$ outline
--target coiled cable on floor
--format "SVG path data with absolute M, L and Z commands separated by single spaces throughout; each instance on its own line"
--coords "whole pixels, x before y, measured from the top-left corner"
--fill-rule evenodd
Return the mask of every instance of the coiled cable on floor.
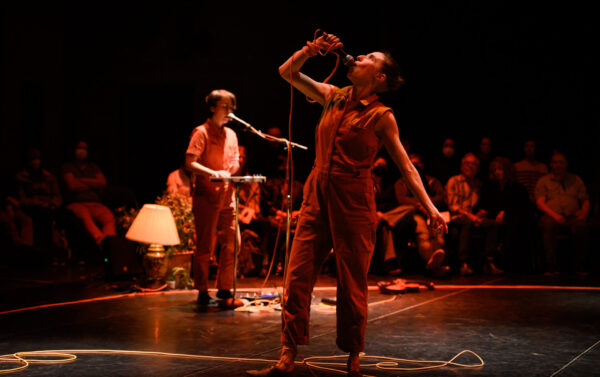
M 360 358 L 361 362 L 361 369 L 366 369 L 373 368 L 381 370 L 394 371 L 419 371 L 435 369 L 450 366 L 465 368 L 479 368 L 485 365 L 483 359 L 477 354 L 470 350 L 463 350 L 447 361 L 437 360 L 415 360 L 399 358 L 361 354 Z M 337 369 L 332 367 L 347 367 L 345 362 L 338 363 L 334 362 L 316 361 L 317 360 L 325 360 L 346 359 L 348 355 L 337 355 L 333 356 L 322 356 L 306 357 L 304 361 L 307 365 L 316 369 L 326 370 L 346 374 L 344 370 Z M 455 360 L 465 354 L 470 354 L 476 357 L 480 362 L 473 364 L 458 363 Z M 403 364 L 409 364 L 426 365 L 417 367 L 399 367 Z M 364 362 L 372 359 L 371 363 Z
M 238 362 L 255 362 L 274 363 L 278 360 L 256 358 L 226 357 L 170 353 L 151 351 L 142 351 L 95 349 L 88 350 L 82 349 L 75 349 L 71 350 L 50 350 L 19 352 L 0 356 L 0 363 L 10 363 L 21 364 L 18 368 L 0 369 L 0 374 L 7 374 L 19 372 L 29 367 L 30 364 L 63 364 L 73 362 L 77 359 L 77 354 L 93 354 L 116 355 L 146 356 L 204 360 Z M 361 361 L 372 359 L 371 363 L 361 363 L 361 370 L 373 368 L 390 371 L 419 371 L 449 366 L 465 368 L 476 368 L 483 367 L 485 363 L 481 357 L 471 350 L 463 350 L 448 361 L 428 360 L 414 360 L 361 354 Z M 317 356 L 307 357 L 302 361 L 296 361 L 297 366 L 305 363 L 306 367 L 346 374 L 345 370 L 335 367 L 345 368 L 347 364 L 328 361 L 317 361 L 321 360 L 331 360 L 347 358 L 347 355 L 337 355 L 335 356 Z M 480 363 L 472 364 L 459 363 L 454 360 L 467 353 L 476 357 Z M 400 363 L 411 364 L 434 364 L 418 367 L 399 367 Z
M 0 356 L 0 364 L 20 364 L 21 366 L 14 368 L 4 369 L 0 369 L 0 374 L 7 374 L 19 372 L 28 368 L 30 364 L 63 364 L 72 362 L 78 359 L 76 355 L 65 353 L 62 351 L 34 351 L 32 352 L 19 352 L 12 354 Z M 39 357 L 43 357 L 43 359 L 36 359 Z M 50 357 L 55 357 L 55 359 L 49 358 Z

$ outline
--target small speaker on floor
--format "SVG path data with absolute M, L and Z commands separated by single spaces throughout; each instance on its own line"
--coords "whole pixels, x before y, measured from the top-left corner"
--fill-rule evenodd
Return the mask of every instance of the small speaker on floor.
M 106 268 L 106 273 L 108 277 L 117 278 L 122 278 L 131 277 L 139 275 L 143 272 L 142 261 L 142 256 L 137 253 L 137 243 L 120 237 L 112 236 L 107 236 L 102 243 L 102 248 L 105 254 Z

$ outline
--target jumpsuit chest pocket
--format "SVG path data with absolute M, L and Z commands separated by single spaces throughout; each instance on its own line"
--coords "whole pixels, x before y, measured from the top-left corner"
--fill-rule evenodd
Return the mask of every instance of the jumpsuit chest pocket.
M 352 132 L 363 132 L 368 129 L 369 122 L 365 119 L 357 118 L 359 119 L 353 119 L 350 123 L 350 127 L 349 127 Z

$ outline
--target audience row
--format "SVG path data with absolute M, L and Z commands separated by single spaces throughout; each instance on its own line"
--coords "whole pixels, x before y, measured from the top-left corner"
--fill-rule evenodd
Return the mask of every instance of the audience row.
M 589 189 L 597 196 L 597 187 L 585 184 L 579 176 L 569 172 L 567 155 L 555 150 L 550 161 L 550 167 L 536 159 L 535 140 L 524 143 L 524 159 L 513 162 L 505 157 L 492 155 L 490 138 L 482 138 L 478 153 L 467 153 L 458 160 L 452 138 L 443 142 L 441 158 L 431 160 L 426 169 L 423 155 L 410 151 L 409 157 L 417 169 L 434 204 L 447 215 L 449 234 L 436 233 L 427 228 L 426 212 L 408 189 L 402 178 L 394 172 L 384 154 L 375 161 L 372 170 L 378 217 L 377 240 L 372 268 L 394 275 L 408 268 L 412 250 L 416 251 L 422 269 L 433 276 L 442 276 L 455 272 L 464 276 L 480 272 L 500 274 L 506 270 L 523 271 L 541 270 L 551 276 L 562 270 L 559 246 L 561 239 L 573 239 L 573 247 L 566 248 L 574 270 L 580 274 L 588 273 L 590 226 L 588 219 L 591 211 L 597 217 L 597 203 L 590 204 Z M 4 196 L 0 217 L 2 224 L 2 244 L 37 246 L 64 249 L 68 247 L 60 221 L 65 212 L 77 219 L 92 242 L 100 247 L 106 237 L 115 235 L 115 215 L 103 202 L 101 194 L 106 185 L 106 179 L 98 166 L 87 159 L 87 144 L 81 140 L 76 146 L 72 160 L 63 164 L 58 178 L 44 168 L 39 150 L 28 150 L 27 166 L 16 175 L 17 191 Z M 242 229 L 242 245 L 240 257 L 240 273 L 265 275 L 272 265 L 275 273 L 281 273 L 284 266 L 287 182 L 286 177 L 286 155 L 274 149 L 266 162 L 272 165 L 266 183 L 244 184 L 241 189 L 239 221 Z M 167 191 L 191 198 L 190 175 L 183 166 L 167 175 Z M 292 238 L 302 200 L 302 182 L 294 179 L 292 192 L 291 231 Z M 240 146 L 240 175 L 249 175 L 247 152 L 245 146 Z
M 453 154 L 453 140 L 445 140 L 443 150 L 446 160 L 437 160 L 431 176 L 425 168 L 422 157 L 415 153 L 410 153 L 411 160 L 420 172 L 430 196 L 438 208 L 446 210 L 450 233 L 446 236 L 430 232 L 426 226 L 426 214 L 398 176 L 389 181 L 386 170 L 387 162 L 383 158 L 376 161 L 373 171 L 379 194 L 377 202 L 379 218 L 377 257 L 389 272 L 399 272 L 402 258 L 402 245 L 414 241 L 426 269 L 434 276 L 448 273 L 448 248 L 460 275 L 471 275 L 477 270 L 494 274 L 503 274 L 503 269 L 520 270 L 543 269 L 546 275 L 553 275 L 564 269 L 559 260 L 559 239 L 573 240 L 573 245 L 565 248 L 573 270 L 584 276 L 589 270 L 589 230 L 590 200 L 587 187 L 579 176 L 569 172 L 566 154 L 557 150 L 552 154 L 549 170 L 545 164 L 535 159 L 535 140 L 527 141 L 524 146 L 524 159 L 514 163 L 502 156 L 492 157 L 487 154 L 466 153 L 458 166 L 449 163 Z M 489 141 L 483 138 L 481 152 L 489 151 Z M 596 196 L 597 203 L 597 187 L 589 184 Z
M 104 175 L 96 164 L 88 160 L 88 144 L 84 141 L 78 141 L 75 146 L 72 159 L 61 166 L 60 179 L 43 167 L 41 152 L 34 148 L 27 150 L 27 164 L 15 177 L 15 189 L 3 195 L 1 215 L 2 246 L 26 246 L 52 250 L 60 249 L 70 252 L 64 232 L 66 223 L 75 218 L 90 241 L 99 247 L 107 236 L 115 236 L 115 218 L 112 211 L 103 203 L 101 194 L 107 183 Z

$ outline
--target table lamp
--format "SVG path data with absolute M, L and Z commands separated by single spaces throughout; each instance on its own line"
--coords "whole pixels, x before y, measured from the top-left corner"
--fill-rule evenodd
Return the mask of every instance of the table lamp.
M 180 241 L 174 218 L 169 207 L 155 204 L 145 204 L 139 212 L 130 227 L 125 237 L 130 240 L 149 244 L 147 253 L 145 253 L 143 261 L 144 268 L 149 286 L 154 286 L 164 284 L 168 266 L 166 262 L 166 254 L 163 245 L 178 245 Z

